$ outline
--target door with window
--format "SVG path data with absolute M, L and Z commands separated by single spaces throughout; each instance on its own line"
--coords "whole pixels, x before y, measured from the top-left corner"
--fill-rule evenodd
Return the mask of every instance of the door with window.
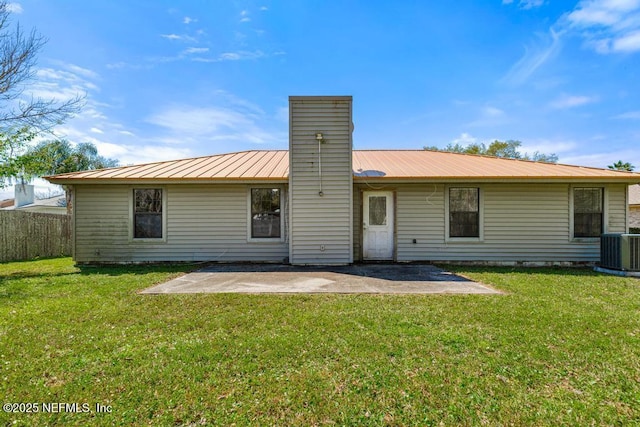
M 377 192 L 363 192 L 363 260 L 392 260 L 394 253 L 394 219 L 393 196 L 392 192 Z

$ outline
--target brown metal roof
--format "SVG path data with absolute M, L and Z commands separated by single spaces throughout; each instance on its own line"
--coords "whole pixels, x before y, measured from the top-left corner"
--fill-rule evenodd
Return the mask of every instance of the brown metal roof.
M 508 159 L 493 157 L 423 150 L 355 150 L 353 154 L 353 164 L 354 180 L 367 182 L 372 180 L 481 179 L 596 179 L 629 182 L 640 182 L 640 174 L 606 169 Z M 178 160 L 89 171 L 76 172 L 46 177 L 50 181 L 56 183 L 134 181 L 189 181 L 240 180 L 251 181 L 284 180 L 288 178 L 289 164 L 288 150 L 270 150 L 266 151 L 248 151 Z
M 46 177 L 50 181 L 55 182 L 100 180 L 101 181 L 128 180 L 257 180 L 287 179 L 288 174 L 288 151 L 281 150 L 279 151 L 248 151 L 169 161 L 88 171 L 75 172 Z
M 528 161 L 476 155 L 424 150 L 363 150 L 353 152 L 354 178 L 362 177 L 368 179 L 376 177 L 406 179 L 442 178 L 462 179 L 466 178 L 479 179 L 528 179 L 585 178 L 640 179 L 640 174 L 588 167 Z

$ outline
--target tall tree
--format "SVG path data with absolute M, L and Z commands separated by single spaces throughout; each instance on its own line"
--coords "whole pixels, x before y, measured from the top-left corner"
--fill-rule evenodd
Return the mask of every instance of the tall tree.
M 553 153 L 549 154 L 541 153 L 537 151 L 532 154 L 519 152 L 522 142 L 515 140 L 500 141 L 496 140 L 487 146 L 483 143 L 474 143 L 464 146 L 460 144 L 449 144 L 444 148 L 440 148 L 436 146 L 425 146 L 423 149 L 430 150 L 492 156 L 506 158 L 536 161 L 550 163 L 557 163 L 558 159 L 557 155 Z
M 610 165 L 608 165 L 608 168 L 612 170 L 633 171 L 635 168 L 635 166 L 628 162 L 624 162 L 620 160 Z
M 91 170 L 117 166 L 119 162 L 115 159 L 110 159 L 99 155 L 96 146 L 91 143 L 81 143 L 74 146 L 66 140 L 55 140 L 42 142 L 31 148 L 21 157 L 23 159 L 22 164 L 25 165 L 25 172 L 31 177 L 52 174 L 58 174 L 86 170 Z
M 74 146 L 66 140 L 55 140 L 42 142 L 29 149 L 22 155 L 17 157 L 16 161 L 20 166 L 20 179 L 29 180 L 34 177 L 39 176 L 66 173 L 84 170 L 91 170 L 118 166 L 118 161 L 100 156 L 95 145 L 91 143 L 81 143 Z M 72 208 L 70 188 L 63 186 L 66 194 L 67 210 L 69 214 Z
M 0 129 L 8 133 L 12 129 L 21 129 L 25 127 L 40 131 L 46 131 L 63 122 L 72 115 L 78 112 L 83 102 L 83 97 L 79 96 L 62 102 L 51 99 L 29 96 L 24 96 L 24 90 L 34 79 L 36 75 L 35 65 L 38 52 L 46 42 L 45 38 L 33 30 L 27 33 L 23 32 L 19 24 L 11 24 L 11 9 L 8 3 L 0 0 Z
M 35 133 L 28 128 L 25 127 L 20 129 L 7 131 L 4 132 L 0 130 L 0 188 L 10 185 L 12 180 L 21 180 L 23 183 L 32 177 L 25 175 L 25 170 L 29 170 L 31 167 L 25 163 L 30 160 L 21 156 L 27 148 L 29 143 L 35 137 Z

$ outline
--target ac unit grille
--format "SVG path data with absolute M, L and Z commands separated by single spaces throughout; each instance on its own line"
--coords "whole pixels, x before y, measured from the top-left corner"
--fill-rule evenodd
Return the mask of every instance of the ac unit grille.
M 621 234 L 603 234 L 601 237 L 601 242 L 600 251 L 601 249 L 600 265 L 605 268 L 614 269 L 622 269 L 621 248 Z
M 640 235 L 628 235 L 629 253 L 630 260 L 629 264 L 629 270 L 636 271 L 640 271 Z
M 600 265 L 605 268 L 620 270 L 635 271 L 640 271 L 640 235 L 624 234 L 603 234 L 601 238 L 600 255 Z

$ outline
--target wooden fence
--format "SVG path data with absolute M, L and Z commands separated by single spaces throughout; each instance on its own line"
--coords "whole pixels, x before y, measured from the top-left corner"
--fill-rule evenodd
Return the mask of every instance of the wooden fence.
M 64 215 L 45 213 L 36 213 L 8 210 L 0 210 L 0 262 L 28 260 L 38 257 L 70 256 L 72 251 L 71 238 L 72 234 L 71 219 L 70 215 Z

